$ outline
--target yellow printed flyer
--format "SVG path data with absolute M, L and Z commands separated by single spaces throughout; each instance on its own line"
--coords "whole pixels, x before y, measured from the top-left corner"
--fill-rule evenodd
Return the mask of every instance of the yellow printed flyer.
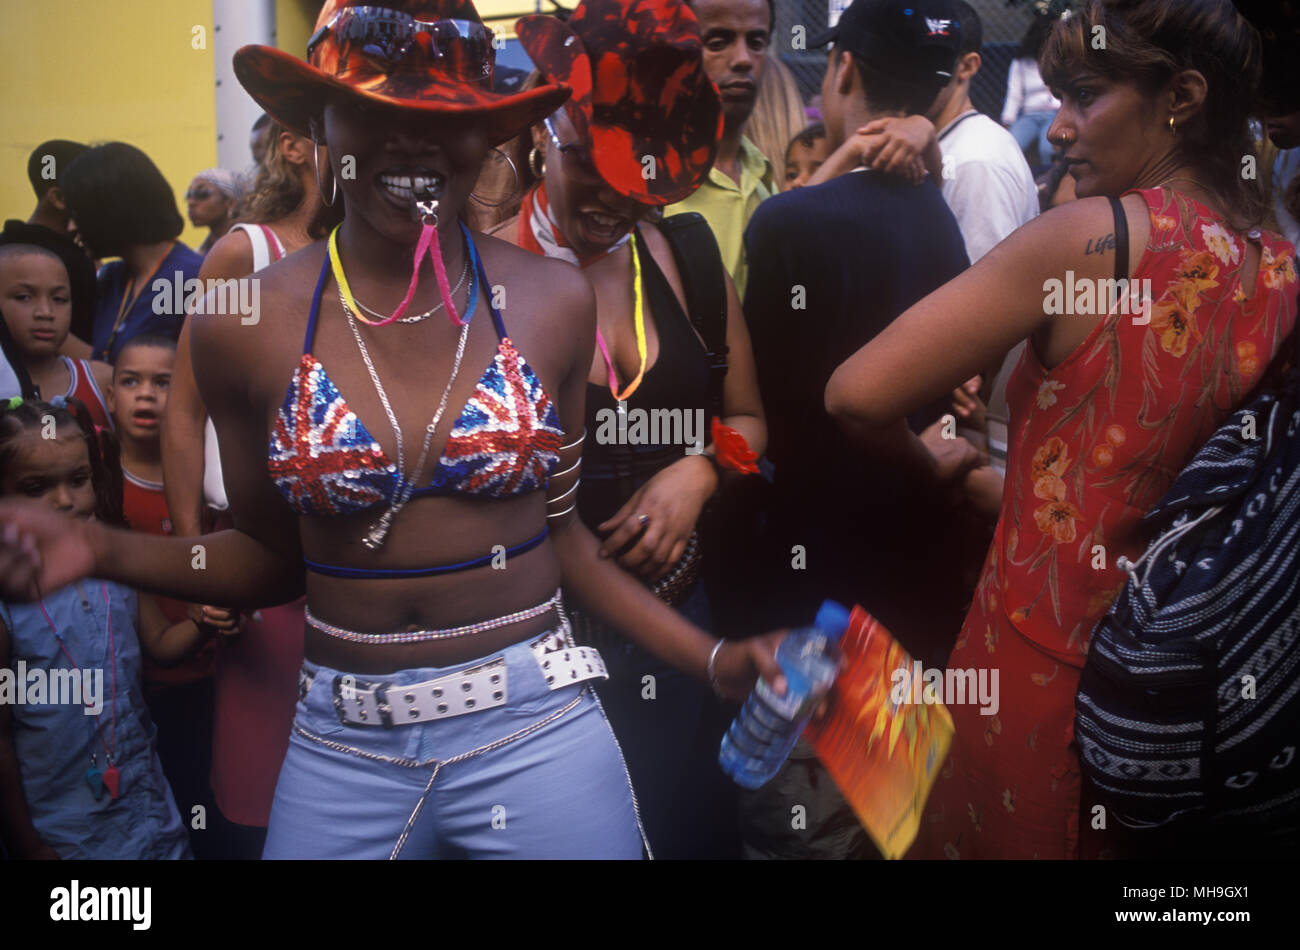
M 933 696 L 912 682 L 915 675 L 912 659 L 885 627 L 858 606 L 854 608 L 848 629 L 841 642 L 843 665 L 830 694 L 828 714 L 810 725 L 806 735 L 871 838 L 887 860 L 901 857 L 915 840 L 926 801 L 951 742 L 954 726 L 947 709 Z

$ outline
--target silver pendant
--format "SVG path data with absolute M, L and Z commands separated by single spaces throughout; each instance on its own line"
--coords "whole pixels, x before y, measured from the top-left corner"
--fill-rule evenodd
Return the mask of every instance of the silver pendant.
M 425 225 L 437 226 L 438 218 L 439 198 L 435 197 L 422 198 L 414 200 L 412 204 L 412 217 L 417 221 Z
M 372 550 L 376 550 L 384 544 L 392 521 L 393 510 L 389 509 L 383 516 L 369 531 L 363 540 L 363 545 Z

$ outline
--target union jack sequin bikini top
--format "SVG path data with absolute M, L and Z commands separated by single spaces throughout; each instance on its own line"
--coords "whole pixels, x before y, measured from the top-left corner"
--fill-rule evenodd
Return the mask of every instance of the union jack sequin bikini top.
M 314 293 L 301 357 L 276 418 L 268 452 L 268 470 L 280 493 L 297 513 L 309 515 L 346 515 L 396 500 L 405 479 L 339 392 L 321 363 L 310 351 L 330 263 L 327 255 Z M 534 372 L 515 349 L 496 307 L 490 307 L 500 344 L 452 428 L 429 485 L 416 488 L 411 498 L 460 494 L 501 498 L 541 489 L 558 461 L 563 432 L 553 403 Z M 466 230 L 467 243 L 476 278 L 470 285 L 489 286 L 476 250 Z M 464 319 L 470 320 L 475 306 L 472 302 Z

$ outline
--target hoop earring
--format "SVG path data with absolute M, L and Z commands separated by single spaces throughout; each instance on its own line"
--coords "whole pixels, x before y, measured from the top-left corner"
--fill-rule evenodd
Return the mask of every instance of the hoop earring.
M 545 176 L 545 171 L 544 158 L 539 150 L 534 146 L 530 152 L 527 159 L 530 172 L 534 175 L 534 177 L 540 179 Z
M 1172 114 L 1169 119 L 1169 127 L 1171 134 L 1176 134 L 1176 129 L 1175 120 Z
M 324 198 L 324 192 L 319 173 L 319 166 L 318 159 L 319 145 L 313 142 L 313 160 L 316 180 L 323 204 L 328 207 L 332 207 L 335 203 L 337 199 L 337 180 L 334 176 L 331 168 L 332 191 L 330 200 L 326 201 Z
M 508 204 L 513 200 L 519 189 L 519 177 L 515 164 L 506 153 L 497 148 L 493 148 L 510 167 L 514 178 L 514 183 L 509 194 L 504 200 L 497 202 L 487 202 L 471 192 L 469 197 L 483 206 L 491 208 L 501 207 Z

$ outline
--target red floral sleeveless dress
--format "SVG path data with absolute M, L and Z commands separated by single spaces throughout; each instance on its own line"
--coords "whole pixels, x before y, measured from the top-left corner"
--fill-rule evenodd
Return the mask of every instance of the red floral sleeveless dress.
M 1126 575 L 1114 565 L 1120 555 L 1135 559 L 1146 545 L 1138 524 L 1197 450 L 1252 390 L 1296 321 L 1296 249 L 1275 234 L 1260 233 L 1260 268 L 1252 297 L 1241 287 L 1247 237 L 1230 231 L 1214 212 L 1178 192 L 1156 189 L 1142 192 L 1151 215 L 1151 237 L 1133 279 L 1151 279 L 1150 317 L 1110 314 L 1061 365 L 1046 371 L 1029 345 L 1007 385 L 1011 422 L 1003 508 L 970 610 L 949 661 L 949 668 L 997 671 L 998 707 L 969 704 L 951 708 L 957 734 L 933 791 L 912 857 L 1061 859 L 1079 857 L 1080 770 L 1073 734 L 1074 700 L 1092 629 L 1121 591 Z

